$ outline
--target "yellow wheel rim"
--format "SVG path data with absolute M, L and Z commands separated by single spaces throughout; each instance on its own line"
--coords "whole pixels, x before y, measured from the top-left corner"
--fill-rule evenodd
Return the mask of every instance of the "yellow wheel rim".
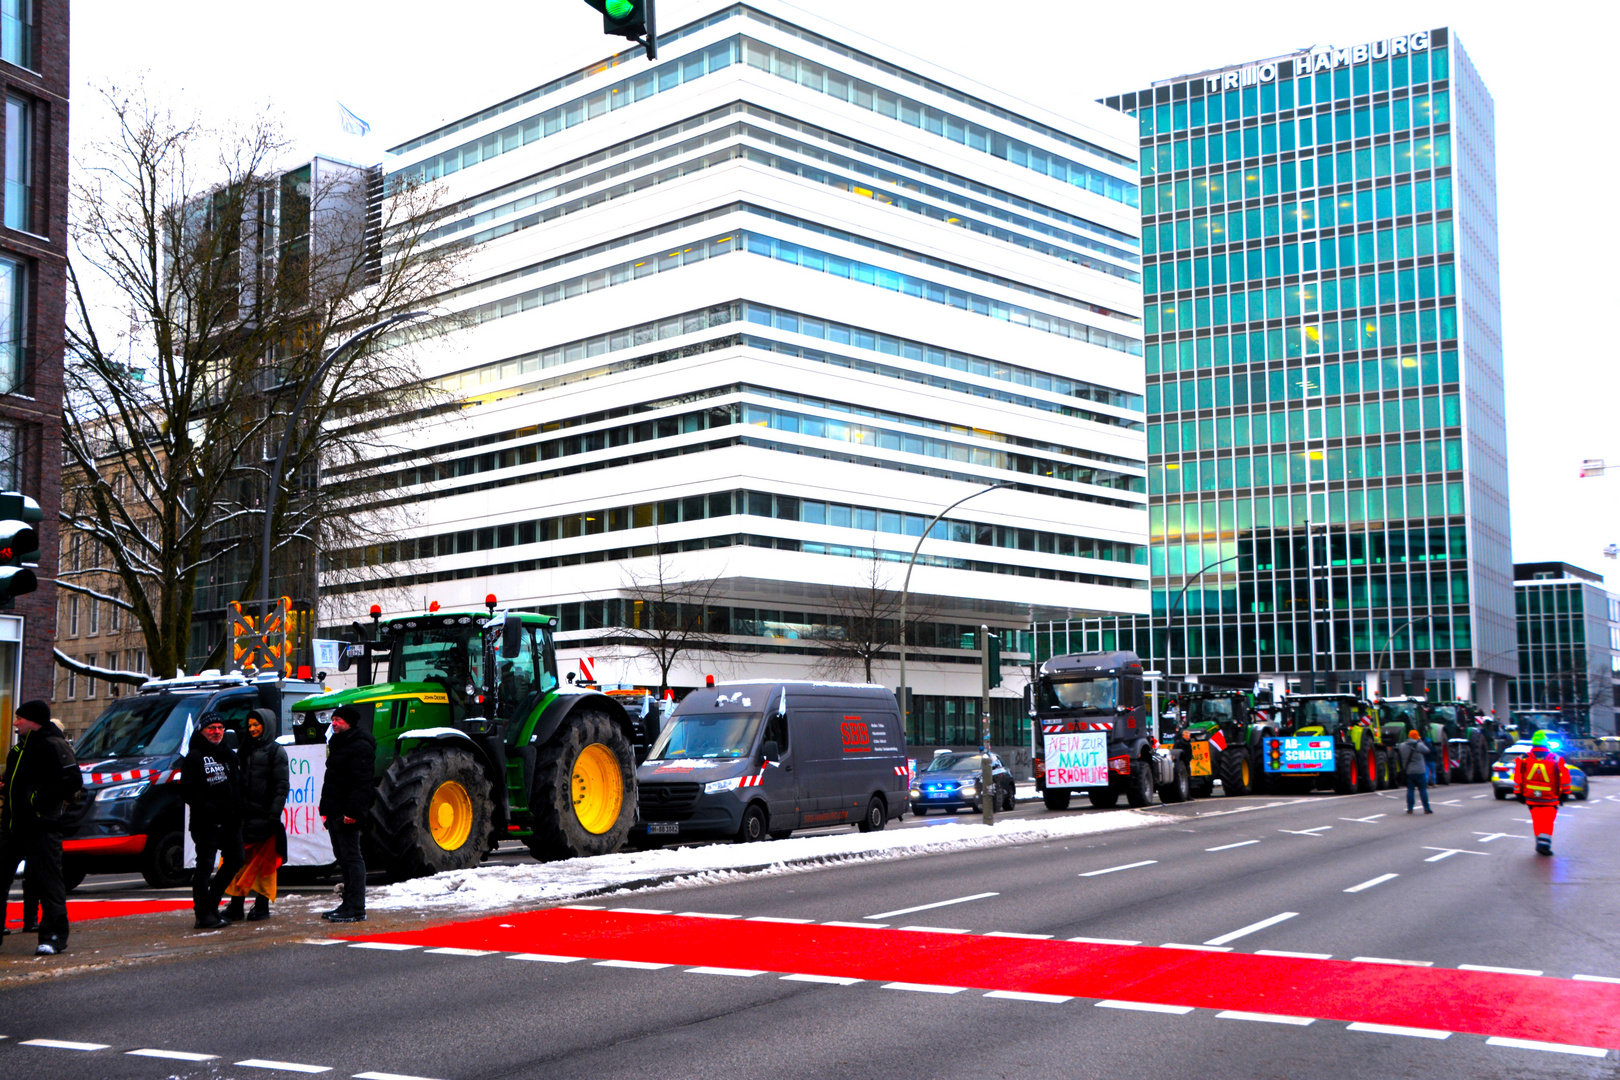
M 613 751 L 601 743 L 593 743 L 583 749 L 574 763 L 572 778 L 573 803 L 577 819 L 586 831 L 598 835 L 608 832 L 617 822 L 623 805 L 624 787 L 619 761 Z
M 1246 757 L 1241 761 L 1241 779 L 1245 789 L 1249 786 L 1251 781 L 1250 764 Z
M 446 781 L 435 790 L 430 800 L 428 815 L 430 829 L 434 842 L 443 850 L 456 851 L 466 844 L 471 832 L 474 818 L 472 802 L 467 789 L 457 781 Z

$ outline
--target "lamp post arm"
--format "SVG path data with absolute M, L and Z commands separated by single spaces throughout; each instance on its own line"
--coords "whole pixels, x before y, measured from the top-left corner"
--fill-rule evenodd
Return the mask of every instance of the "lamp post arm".
M 1175 612 L 1180 605 L 1188 589 L 1208 571 L 1224 564 L 1242 558 L 1241 554 L 1229 557 L 1207 565 L 1184 584 L 1172 605 L 1167 612 L 1166 631 L 1167 629 L 1166 645 L 1167 651 L 1165 669 L 1165 678 L 1170 676 L 1170 662 L 1173 658 L 1172 635 L 1172 625 Z

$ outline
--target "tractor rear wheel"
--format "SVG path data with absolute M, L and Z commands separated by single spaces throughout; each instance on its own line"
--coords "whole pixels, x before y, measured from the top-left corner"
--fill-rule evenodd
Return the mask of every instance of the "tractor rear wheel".
M 1345 795 L 1354 793 L 1356 789 L 1356 760 L 1353 752 L 1340 747 L 1335 747 L 1335 769 L 1332 786 L 1335 793 Z
M 487 849 L 494 808 L 489 780 L 471 751 L 453 747 L 427 746 L 394 760 L 380 782 L 371 812 L 371 832 L 392 877 L 411 878 L 478 866 Z
M 525 842 L 534 856 L 542 861 L 608 854 L 620 849 L 634 820 L 636 808 L 635 759 L 632 747 L 618 727 L 603 713 L 588 710 L 571 714 L 538 753 L 530 802 L 534 817 L 533 833 Z
M 1385 753 L 1380 749 L 1375 748 L 1372 752 L 1372 770 L 1375 783 L 1374 790 L 1385 790 L 1389 785 L 1388 765 Z
M 1374 751 L 1369 748 L 1359 755 L 1357 761 L 1357 792 L 1362 793 L 1369 793 L 1377 790 L 1377 783 L 1375 775 L 1375 758 Z
M 1219 761 L 1219 772 L 1224 794 L 1228 796 L 1239 796 L 1249 794 L 1252 788 L 1252 778 L 1250 761 L 1245 748 L 1234 744 L 1222 752 Z

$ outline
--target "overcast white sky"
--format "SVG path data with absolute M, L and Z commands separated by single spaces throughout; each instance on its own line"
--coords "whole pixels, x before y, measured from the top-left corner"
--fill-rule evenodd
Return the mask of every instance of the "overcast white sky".
M 1576 315 L 1617 308 L 1614 102 L 1609 51 L 1620 17 L 1609 4 L 1361 0 L 1337 3 L 1259 2 L 1047 2 L 1048 16 L 1031 27 L 1013 21 L 1007 0 L 927 0 L 882 4 L 867 0 L 796 0 L 827 18 L 1054 111 L 1170 76 L 1322 44 L 1347 45 L 1440 25 L 1452 25 L 1496 99 L 1504 330 L 1515 559 L 1568 561 L 1620 577 L 1620 566 L 1601 557 L 1603 545 L 1620 542 L 1620 436 L 1613 419 L 1620 383 L 1614 339 Z M 78 0 L 73 9 L 74 140 L 94 139 L 99 120 L 92 86 L 143 75 L 187 106 L 223 120 L 269 106 L 312 150 L 363 161 L 380 160 L 386 147 L 615 51 L 596 14 L 579 0 L 465 0 L 459 3 L 282 0 L 272 5 L 199 0 Z M 660 0 L 660 24 L 671 30 L 710 0 Z M 374 126 L 365 140 L 343 135 L 336 122 L 338 100 Z M 1588 456 L 1606 458 L 1618 466 L 1610 478 L 1579 480 L 1579 463 Z M 1573 199 L 1581 191 L 1610 191 L 1609 196 Z

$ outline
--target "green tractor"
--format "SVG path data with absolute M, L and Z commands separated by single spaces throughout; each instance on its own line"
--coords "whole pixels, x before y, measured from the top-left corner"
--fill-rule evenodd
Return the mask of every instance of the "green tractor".
M 1391 747 L 1406 739 L 1411 730 L 1419 730 L 1440 756 L 1436 762 L 1435 783 L 1440 784 L 1483 782 L 1488 776 L 1490 752 L 1486 728 L 1479 720 L 1479 709 L 1468 702 L 1431 702 L 1423 697 L 1389 697 L 1379 701 L 1379 724 L 1383 741 Z M 1399 766 L 1390 754 L 1390 786 L 1405 785 Z
M 373 709 L 371 729 L 377 741 L 376 798 L 367 825 L 366 844 L 396 879 L 474 867 L 504 838 L 521 839 L 540 861 L 610 853 L 621 848 L 636 813 L 636 765 L 657 735 L 657 713 L 634 719 L 610 695 L 563 686 L 558 679 L 551 617 L 516 613 L 496 614 L 494 596 L 486 599 L 487 612 L 432 612 L 383 620 L 374 607 L 375 641 L 356 622 L 354 640 L 341 653 L 340 670 L 357 667 L 359 687 L 304 699 L 293 706 L 297 742 L 322 743 L 333 711 L 346 703 Z
M 1291 694 L 1284 697 L 1284 721 L 1282 735 L 1330 736 L 1334 743 L 1334 771 L 1331 775 L 1331 788 L 1340 795 L 1375 791 L 1387 786 L 1389 754 L 1381 743 L 1371 708 L 1357 694 Z
M 1177 735 L 1189 742 L 1193 795 L 1204 798 L 1212 792 L 1214 779 L 1220 779 L 1224 794 L 1234 796 L 1263 792 L 1267 783 L 1261 760 L 1261 739 L 1276 732 L 1269 701 L 1257 705 L 1254 694 L 1237 690 L 1202 690 L 1175 695 L 1171 702 L 1177 711 Z
M 1450 779 L 1456 783 L 1482 783 L 1488 781 L 1491 763 L 1494 759 L 1495 723 L 1475 704 L 1463 701 L 1436 701 L 1431 706 L 1435 719 L 1447 732 Z

